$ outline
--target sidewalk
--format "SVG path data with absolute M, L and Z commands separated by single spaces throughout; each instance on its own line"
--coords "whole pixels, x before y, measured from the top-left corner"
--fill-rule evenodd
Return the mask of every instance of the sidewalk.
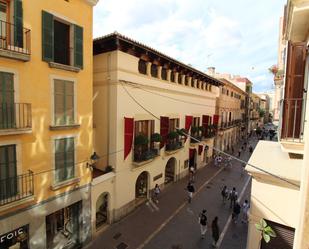
M 129 215 L 117 223 L 111 225 L 94 239 L 87 248 L 114 249 L 122 249 L 137 248 L 152 234 L 163 224 L 168 220 L 175 211 L 186 202 L 187 198 L 186 187 L 188 180 L 188 176 L 187 176 L 163 190 L 159 198 L 158 211 L 151 207 L 151 205 L 146 203 L 142 205 Z M 206 181 L 224 169 L 215 167 L 211 161 L 207 166 L 197 171 L 194 186 L 197 191 Z M 250 153 L 246 152 L 241 157 L 241 159 L 247 159 Z M 238 152 L 238 147 L 235 146 L 234 151 Z M 242 141 L 239 145 L 240 147 L 243 143 Z

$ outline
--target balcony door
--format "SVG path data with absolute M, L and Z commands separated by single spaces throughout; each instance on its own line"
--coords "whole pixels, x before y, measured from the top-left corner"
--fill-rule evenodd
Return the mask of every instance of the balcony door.
M 0 0 L 0 48 L 6 48 L 7 46 L 7 39 L 8 35 L 7 33 L 8 29 L 7 28 L 7 24 L 9 20 L 9 2 L 7 1 Z
M 10 129 L 15 127 L 15 116 L 14 97 L 14 86 L 13 75 L 12 73 L 0 72 L 0 129 Z
M 17 191 L 17 183 L 16 150 L 16 145 L 6 145 L 4 146 L 0 146 L 0 202 L 9 198 L 16 195 Z

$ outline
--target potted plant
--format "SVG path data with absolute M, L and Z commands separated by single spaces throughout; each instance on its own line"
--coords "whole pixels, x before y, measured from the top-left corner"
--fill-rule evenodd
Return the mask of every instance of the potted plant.
M 162 138 L 160 134 L 158 133 L 153 133 L 151 136 L 151 142 L 155 143 L 154 144 L 154 147 L 157 151 L 160 147 L 160 143 L 162 140 Z
M 259 223 L 255 224 L 256 229 L 261 232 L 261 236 L 267 244 L 271 239 L 271 237 L 276 237 L 276 234 L 270 226 L 268 226 L 267 222 L 263 219 L 261 219 Z M 260 242 L 261 244 L 261 240 L 262 240 L 261 238 Z
M 201 131 L 201 136 L 204 136 L 206 130 L 204 126 L 200 126 L 199 129 L 200 133 Z
M 134 143 L 136 150 L 137 155 L 137 159 L 140 160 L 142 158 L 142 154 L 143 146 L 147 146 L 149 142 L 149 141 L 148 137 L 142 134 L 137 135 L 134 139 Z

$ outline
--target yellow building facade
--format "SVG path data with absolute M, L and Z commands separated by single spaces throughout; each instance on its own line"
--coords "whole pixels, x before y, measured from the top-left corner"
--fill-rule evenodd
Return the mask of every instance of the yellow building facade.
M 0 0 L 0 151 L 0 183 L 0 235 L 1 239 L 0 247 L 29 248 L 53 248 L 57 246 L 84 244 L 91 237 L 90 218 L 90 191 L 91 173 L 87 165 L 92 152 L 92 10 L 97 0 L 42 0 Z
M 221 82 L 197 70 L 146 46 L 117 33 L 114 33 L 94 40 L 94 138 L 95 150 L 100 159 L 96 164 L 94 172 L 98 172 L 93 179 L 92 200 L 93 211 L 92 216 L 92 225 L 100 229 L 104 215 L 106 224 L 119 220 L 137 207 L 153 194 L 152 190 L 157 184 L 163 188 L 187 175 L 190 167 L 197 169 L 205 166 L 211 158 L 214 139 L 218 118 L 215 114 L 216 97 L 218 96 L 218 87 Z M 191 139 L 184 134 L 191 133 L 197 140 Z M 112 167 L 113 171 L 107 170 L 108 165 Z M 181 134 L 178 129 L 183 129 Z
M 217 99 L 216 108 L 216 112 L 219 116 L 219 120 L 218 131 L 216 138 L 216 148 L 224 151 L 227 150 L 231 150 L 238 141 L 242 138 L 246 138 L 246 121 L 245 117 L 246 111 L 245 101 L 247 94 L 239 88 L 227 80 L 223 78 L 219 80 L 225 85 L 219 87 L 219 96 Z

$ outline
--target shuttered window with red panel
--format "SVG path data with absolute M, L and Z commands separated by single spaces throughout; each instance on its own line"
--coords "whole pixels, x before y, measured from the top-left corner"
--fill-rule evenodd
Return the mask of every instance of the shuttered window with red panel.
M 199 145 L 198 148 L 198 155 L 201 155 L 203 151 L 203 145 Z
M 167 137 L 169 130 L 169 117 L 167 117 L 161 116 L 160 119 L 160 134 L 162 139 L 160 144 L 160 148 L 162 148 L 166 143 Z
M 204 128 L 204 133 L 203 135 L 207 137 L 208 133 L 208 127 L 209 119 L 209 115 L 203 115 L 202 118 L 202 125 Z
M 302 42 L 296 43 L 289 43 L 288 46 L 287 63 L 286 74 L 285 91 L 283 107 L 283 118 L 282 127 L 281 138 L 298 138 L 301 136 L 302 118 L 302 113 L 304 101 L 303 102 L 304 86 L 304 78 L 306 58 L 306 44 Z
M 134 123 L 134 119 L 132 118 L 126 118 L 125 116 L 124 121 L 124 160 L 128 156 L 132 148 L 133 138 Z
M 188 114 L 185 118 L 185 129 L 188 133 L 189 131 L 189 130 L 192 124 L 193 118 L 193 116 L 188 116 Z M 187 140 L 187 137 L 186 138 Z

